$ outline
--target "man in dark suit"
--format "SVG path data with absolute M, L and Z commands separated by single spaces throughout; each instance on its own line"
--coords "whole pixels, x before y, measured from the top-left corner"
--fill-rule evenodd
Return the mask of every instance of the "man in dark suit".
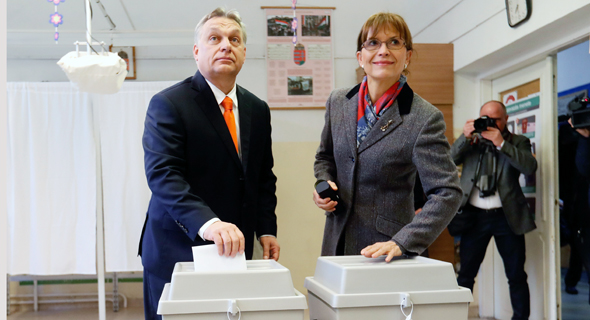
M 493 235 L 498 249 L 503 260 L 506 273 L 509 282 L 510 296 L 513 309 L 513 319 L 528 319 L 530 312 L 530 296 L 524 264 L 526 258 L 524 234 L 536 228 L 534 216 L 528 205 L 519 183 L 520 174 L 530 175 L 536 171 L 537 163 L 532 153 L 530 140 L 522 135 L 511 134 L 506 128 L 508 116 L 504 105 L 498 101 L 491 101 L 484 104 L 480 111 L 480 116 L 487 116 L 495 121 L 495 126 L 489 126 L 480 133 L 475 133 L 474 120 L 468 120 L 463 129 L 463 134 L 456 140 L 451 149 L 453 159 L 457 165 L 463 164 L 461 183 L 463 198 L 461 206 L 463 213 L 473 217 L 475 226 L 461 235 L 460 252 L 461 265 L 458 278 L 459 285 L 473 290 L 474 279 L 484 258 L 487 245 Z
M 566 292 L 570 294 L 578 294 L 576 287 L 581 278 L 583 269 L 586 269 L 586 273 L 590 276 L 590 177 L 590 128 L 571 128 L 571 118 L 569 124 L 565 123 L 560 128 L 560 143 L 562 139 L 562 135 L 569 138 L 564 144 L 564 148 L 559 150 L 560 160 L 560 197 L 564 203 L 564 212 L 568 223 L 569 237 L 568 241 L 571 248 L 569 266 L 565 278 Z M 565 154 L 563 160 L 561 154 Z M 562 188 L 567 191 L 562 192 Z
M 258 236 L 263 249 L 264 258 L 279 259 L 280 248 L 276 239 L 276 178 L 272 171 L 272 164 L 270 112 L 266 103 L 235 83 L 236 78 L 245 60 L 246 34 L 238 13 L 218 8 L 201 20 L 195 30 L 194 56 L 199 70 L 195 75 L 155 95 L 150 102 L 146 116 L 143 140 L 146 177 L 152 193 L 139 250 L 144 268 L 144 306 L 146 319 L 158 319 L 156 312 L 164 284 L 170 281 L 175 262 L 193 260 L 191 247 L 215 242 L 220 255 L 231 256 L 245 252 L 247 259 L 252 258 L 254 234 Z

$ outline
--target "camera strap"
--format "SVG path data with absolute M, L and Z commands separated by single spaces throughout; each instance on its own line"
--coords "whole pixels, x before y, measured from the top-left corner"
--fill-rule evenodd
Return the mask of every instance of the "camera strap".
M 486 197 L 495 194 L 497 187 L 497 172 L 498 156 L 496 147 L 492 143 L 482 140 L 479 144 L 480 153 L 478 162 L 475 173 L 475 185 L 480 191 L 480 197 Z

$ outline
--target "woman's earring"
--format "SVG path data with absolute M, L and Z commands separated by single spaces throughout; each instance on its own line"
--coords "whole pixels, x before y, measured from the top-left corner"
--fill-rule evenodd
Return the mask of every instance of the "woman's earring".
M 361 65 L 361 68 L 364 69 L 364 65 Z
M 405 64 L 404 67 L 404 69 L 407 69 L 408 64 Z

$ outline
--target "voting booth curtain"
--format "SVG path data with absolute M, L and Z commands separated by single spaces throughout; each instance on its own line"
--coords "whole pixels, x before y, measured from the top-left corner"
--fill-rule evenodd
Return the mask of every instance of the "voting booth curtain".
M 106 272 L 141 271 L 141 263 L 137 255 L 137 247 L 150 195 L 143 171 L 143 153 L 141 142 L 145 112 L 152 95 L 175 82 L 125 83 L 119 93 L 111 95 L 95 95 L 79 92 L 69 83 L 8 83 L 8 191 L 8 274 L 54 275 L 65 274 L 96 274 L 96 230 L 104 232 Z M 97 201 L 102 201 L 104 226 L 96 226 Z M 97 187 L 102 189 L 103 199 L 97 199 Z

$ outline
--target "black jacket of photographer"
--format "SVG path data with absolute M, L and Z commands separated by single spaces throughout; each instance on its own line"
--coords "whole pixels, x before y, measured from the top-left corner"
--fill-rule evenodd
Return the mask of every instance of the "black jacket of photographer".
M 537 170 L 537 161 L 532 153 L 530 140 L 526 136 L 512 134 L 505 129 L 503 133 L 504 143 L 498 152 L 497 181 L 497 188 L 508 223 L 515 234 L 520 235 L 535 229 L 534 214 L 528 205 L 519 183 L 520 174 L 530 175 Z M 456 165 L 463 165 L 461 177 L 461 186 L 463 191 L 462 208 L 468 203 L 475 181 L 475 175 L 480 156 L 480 144 L 468 139 L 462 134 L 451 147 L 451 155 Z

